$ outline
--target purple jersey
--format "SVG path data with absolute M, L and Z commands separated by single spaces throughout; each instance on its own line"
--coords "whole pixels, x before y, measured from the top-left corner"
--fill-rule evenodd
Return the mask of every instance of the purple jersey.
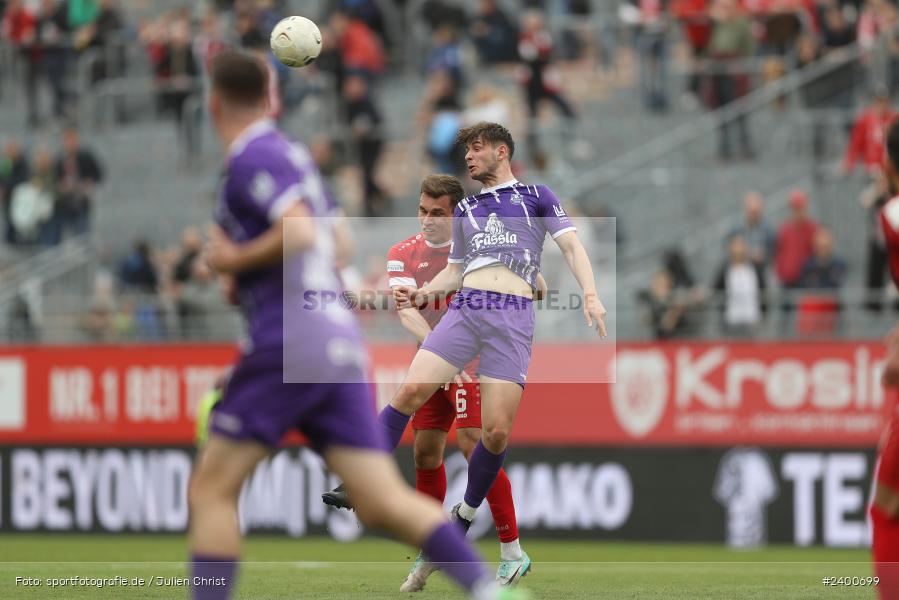
M 311 339 L 324 346 L 329 339 L 340 338 L 342 343 L 361 340 L 354 317 L 344 306 L 336 302 L 322 303 L 321 298 L 340 294 L 341 286 L 334 268 L 334 245 L 331 223 L 335 205 L 333 198 L 329 198 L 320 174 L 305 146 L 286 137 L 270 121 L 260 121 L 246 129 L 230 147 L 222 191 L 217 211 L 217 220 L 234 242 L 244 243 L 263 234 L 281 217 L 301 201 L 317 221 L 315 246 L 279 264 L 240 274 L 237 279 L 238 296 L 242 312 L 247 322 L 252 350 L 277 349 L 295 350 L 302 341 L 307 349 Z M 326 355 L 317 350 L 317 356 L 306 356 L 305 352 L 291 355 L 304 365 L 301 374 L 288 375 L 291 366 L 285 363 L 285 377 L 308 381 L 304 374 L 307 369 L 321 377 L 330 378 Z M 310 289 L 316 303 L 307 310 L 291 310 L 285 318 L 285 304 L 295 307 Z
M 529 186 L 513 181 L 464 199 L 455 208 L 453 223 L 453 242 L 448 263 L 464 263 L 464 273 L 495 264 L 503 264 L 535 288 L 545 238 L 548 233 L 554 238 L 575 228 L 556 197 L 549 188 L 543 185 Z

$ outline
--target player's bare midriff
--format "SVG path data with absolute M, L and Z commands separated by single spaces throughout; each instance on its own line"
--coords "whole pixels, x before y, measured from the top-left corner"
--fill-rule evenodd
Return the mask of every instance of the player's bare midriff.
M 533 298 L 533 291 L 530 285 L 521 277 L 502 264 L 496 264 L 480 268 L 465 275 L 463 281 L 463 287 L 479 289 L 529 298 Z

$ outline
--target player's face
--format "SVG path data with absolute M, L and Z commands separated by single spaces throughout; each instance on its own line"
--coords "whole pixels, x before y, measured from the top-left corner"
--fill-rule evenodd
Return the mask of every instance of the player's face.
M 466 164 L 471 178 L 477 181 L 483 181 L 486 179 L 492 179 L 498 168 L 499 162 L 498 150 L 492 144 L 479 140 L 475 140 L 468 145 L 465 157 Z
M 450 240 L 451 232 L 452 209 L 448 194 L 435 199 L 425 194 L 421 194 L 419 209 L 419 219 L 422 233 L 427 241 L 433 244 L 442 244 Z

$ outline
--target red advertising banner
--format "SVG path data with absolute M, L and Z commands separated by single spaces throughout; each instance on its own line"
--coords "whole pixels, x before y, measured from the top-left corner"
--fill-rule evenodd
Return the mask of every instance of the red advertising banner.
M 515 444 L 580 446 L 603 445 L 651 446 L 816 445 L 859 447 L 875 445 L 892 404 L 879 384 L 884 348 L 877 342 L 789 343 L 687 343 L 617 345 L 617 384 L 528 384 L 513 434 Z M 197 402 L 225 367 L 236 357 L 236 349 L 227 345 L 158 345 L 110 347 L 25 347 L 0 349 L 0 444 L 183 444 L 192 441 Z M 415 350 L 407 344 L 373 346 L 374 371 L 380 407 L 389 400 Z M 573 358 L 591 350 L 572 345 L 537 345 L 534 350 L 532 370 L 565 373 Z

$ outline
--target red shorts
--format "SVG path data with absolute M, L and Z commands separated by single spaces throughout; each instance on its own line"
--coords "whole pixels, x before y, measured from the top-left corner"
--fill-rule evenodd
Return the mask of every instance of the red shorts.
M 440 429 L 448 433 L 455 419 L 457 428 L 481 428 L 481 402 L 479 384 L 474 382 L 461 385 L 451 384 L 448 391 L 441 388 L 422 406 L 413 414 L 412 425 L 414 430 Z

